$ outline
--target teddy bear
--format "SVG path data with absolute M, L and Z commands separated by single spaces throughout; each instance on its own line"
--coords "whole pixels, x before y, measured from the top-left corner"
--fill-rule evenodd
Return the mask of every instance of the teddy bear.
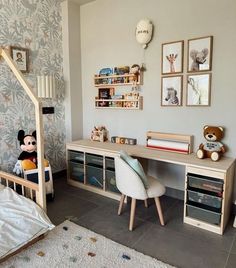
M 130 74 L 134 74 L 134 76 L 130 76 L 129 78 L 129 82 L 133 82 L 133 83 L 137 82 L 139 73 L 140 73 L 140 66 L 137 64 L 133 64 L 130 69 Z
M 27 170 L 36 169 L 37 167 L 37 154 L 36 131 L 33 131 L 32 135 L 29 134 L 25 135 L 25 131 L 23 130 L 19 130 L 18 135 L 18 140 L 20 143 L 20 147 L 22 150 L 18 158 L 18 160 L 14 167 L 13 172 L 17 174 L 18 175 L 23 173 L 23 170 Z M 44 163 L 44 165 L 47 166 L 49 165 L 48 161 L 45 158 Z
M 208 50 L 209 49 L 205 48 L 203 49 L 201 50 L 203 51 L 198 51 L 194 49 L 193 48 L 190 52 L 190 57 L 191 57 L 193 61 L 191 67 L 191 71 L 199 71 L 200 69 L 200 65 L 205 63 L 206 62 L 206 58 L 208 54 Z
M 204 133 L 203 134 L 206 140 L 208 140 L 204 143 L 200 143 L 198 151 L 197 149 L 197 157 L 201 159 L 202 159 L 206 157 L 212 158 L 210 159 L 217 162 L 226 150 L 223 144 L 220 142 L 223 137 L 224 133 L 224 129 L 222 127 L 218 126 L 210 126 L 206 125 L 203 129 Z

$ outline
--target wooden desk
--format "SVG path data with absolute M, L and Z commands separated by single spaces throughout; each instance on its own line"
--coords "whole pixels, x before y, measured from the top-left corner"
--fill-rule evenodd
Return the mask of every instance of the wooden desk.
M 194 225 L 198 227 L 212 231 L 219 234 L 222 234 L 227 223 L 230 213 L 235 165 L 235 158 L 224 157 L 218 162 L 214 162 L 209 159 L 198 159 L 194 154 L 188 155 L 149 149 L 144 146 L 138 145 L 133 146 L 129 145 L 116 144 L 108 142 L 101 143 L 88 140 L 81 140 L 73 142 L 67 144 L 67 151 L 68 173 L 67 179 L 69 184 L 101 194 L 118 200 L 120 195 L 107 191 L 106 184 L 106 161 L 118 155 L 120 150 L 123 150 L 132 156 L 147 159 L 154 160 L 181 165 L 185 167 L 185 197 L 184 222 Z M 188 174 L 192 174 L 200 178 L 210 178 L 210 183 L 211 180 L 222 183 L 223 186 L 221 202 L 221 210 L 218 214 L 213 212 L 211 217 L 219 216 L 219 224 L 217 225 L 208 223 L 203 220 L 196 219 L 189 216 L 192 212 L 198 213 L 194 207 L 188 206 L 187 202 L 188 196 Z M 87 183 L 86 176 L 87 171 L 86 166 L 86 154 L 88 155 L 93 154 L 101 157 L 101 166 L 103 178 L 103 182 L 100 188 L 92 186 Z M 69 155 L 71 151 L 78 152 L 81 160 L 79 164 L 81 174 L 84 174 L 84 179 L 80 182 L 76 181 L 76 179 L 71 178 L 71 172 L 70 161 L 74 162 Z M 202 210 L 204 216 L 204 210 Z

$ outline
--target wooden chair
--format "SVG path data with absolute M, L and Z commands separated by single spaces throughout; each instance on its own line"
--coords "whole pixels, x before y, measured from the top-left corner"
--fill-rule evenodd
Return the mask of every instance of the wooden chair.
M 161 225 L 164 226 L 164 221 L 160 202 L 159 197 L 165 193 L 165 186 L 161 184 L 158 180 L 150 176 L 147 176 L 149 186 L 146 190 L 142 181 L 135 171 L 123 160 L 119 157 L 116 157 L 115 159 L 116 181 L 117 187 L 122 194 L 120 201 L 118 212 L 119 216 L 121 213 L 125 197 L 132 197 L 131 206 L 129 229 L 131 232 L 133 229 L 134 221 L 136 205 L 136 200 L 144 200 L 145 205 L 147 208 L 147 198 L 154 198 Z

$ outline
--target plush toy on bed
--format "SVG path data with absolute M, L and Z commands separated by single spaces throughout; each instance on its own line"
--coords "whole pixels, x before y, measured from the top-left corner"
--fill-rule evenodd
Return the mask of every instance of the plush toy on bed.
M 207 141 L 205 143 L 201 143 L 197 152 L 197 157 L 201 159 L 208 157 L 212 159 L 210 160 L 217 161 L 219 160 L 221 155 L 226 152 L 224 145 L 220 142 L 223 137 L 224 131 L 222 127 L 210 126 L 204 126 L 204 136 Z
M 14 167 L 13 172 L 17 174 L 18 175 L 22 173 L 22 170 L 27 170 L 36 169 L 37 167 L 37 154 L 36 131 L 33 132 L 31 136 L 30 134 L 25 135 L 25 131 L 21 129 L 18 133 L 18 141 L 20 142 L 20 146 L 22 150 L 21 154 L 19 155 L 18 160 Z M 44 165 L 48 167 L 49 164 L 47 160 L 44 160 Z

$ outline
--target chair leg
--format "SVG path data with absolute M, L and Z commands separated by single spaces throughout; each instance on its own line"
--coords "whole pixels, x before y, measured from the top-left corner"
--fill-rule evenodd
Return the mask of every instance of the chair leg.
M 136 203 L 136 199 L 132 198 L 131 205 L 130 220 L 129 226 L 129 230 L 132 231 L 133 229 L 134 219 L 135 215 Z
M 156 206 L 160 221 L 161 225 L 164 226 L 165 225 L 162 211 L 159 197 L 155 197 L 154 200 L 155 198 L 155 202 Z
M 144 204 L 147 209 L 148 207 L 148 203 L 146 198 L 144 201 Z
M 119 216 L 121 214 L 122 210 L 125 197 L 124 193 L 123 195 L 122 193 L 119 205 L 118 214 Z

